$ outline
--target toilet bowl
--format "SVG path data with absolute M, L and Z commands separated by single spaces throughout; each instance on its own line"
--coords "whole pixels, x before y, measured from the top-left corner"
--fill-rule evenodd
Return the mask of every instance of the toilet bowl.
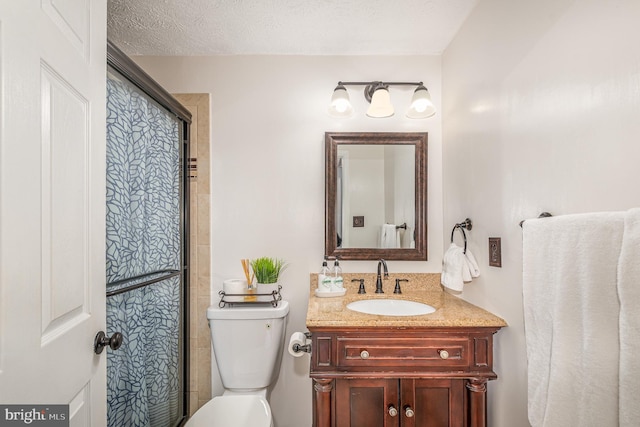
M 269 304 L 250 304 L 221 308 L 217 306 L 210 306 L 207 311 L 211 334 L 213 348 L 220 377 L 225 390 L 222 396 L 215 397 L 200 408 L 186 423 L 185 427 L 273 427 L 271 410 L 266 397 L 268 387 L 274 382 L 279 367 L 284 347 L 286 321 L 289 310 L 288 301 L 280 301 L 275 308 Z
M 223 395 L 212 399 L 200 408 L 190 419 L 186 424 L 186 427 L 237 427 L 241 426 L 262 427 L 273 427 L 271 412 L 268 402 L 262 397 L 255 395 Z

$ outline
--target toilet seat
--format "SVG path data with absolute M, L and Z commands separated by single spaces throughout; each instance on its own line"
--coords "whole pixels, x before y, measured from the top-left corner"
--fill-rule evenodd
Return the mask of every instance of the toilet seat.
M 255 395 L 222 395 L 214 398 L 201 407 L 189 420 L 184 427 L 272 427 L 271 412 L 268 402 L 262 397 Z

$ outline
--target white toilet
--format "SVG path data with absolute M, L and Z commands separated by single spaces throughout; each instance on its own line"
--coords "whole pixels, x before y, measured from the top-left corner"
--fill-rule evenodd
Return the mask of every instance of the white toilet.
M 268 386 L 273 382 L 280 363 L 284 347 L 286 319 L 289 311 L 288 301 L 279 301 L 277 308 L 270 305 L 241 305 L 223 308 L 212 306 L 207 309 L 213 347 L 219 372 L 225 390 L 222 396 L 215 397 L 199 409 L 186 424 L 186 427 L 273 427 L 271 412 L 266 396 Z

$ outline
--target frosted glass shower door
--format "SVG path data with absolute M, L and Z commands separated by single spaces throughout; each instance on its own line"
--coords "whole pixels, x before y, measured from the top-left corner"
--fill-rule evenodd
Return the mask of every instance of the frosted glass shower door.
M 179 422 L 184 411 L 183 309 L 184 281 L 182 270 L 183 252 L 181 165 L 181 121 L 150 98 L 118 73 L 110 72 L 107 79 L 107 258 L 106 262 L 107 288 L 107 335 L 117 331 L 123 333 L 124 341 L 120 350 L 108 353 L 107 366 L 107 413 L 109 427 L 172 427 Z
M 182 289 L 179 277 L 174 277 L 152 284 L 107 297 L 107 329 L 121 332 L 125 340 L 121 348 L 109 355 L 107 366 L 108 425 L 113 427 L 120 426 L 175 426 L 180 417 L 182 361 L 180 350 L 181 299 Z

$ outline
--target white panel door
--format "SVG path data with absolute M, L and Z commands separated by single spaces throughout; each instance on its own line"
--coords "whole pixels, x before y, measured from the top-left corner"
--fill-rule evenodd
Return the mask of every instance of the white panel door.
M 100 356 L 93 354 L 93 340 L 97 332 L 105 328 L 105 172 L 106 0 L 2 0 L 0 6 L 0 404 L 70 404 L 70 426 L 106 426 L 105 352 Z

